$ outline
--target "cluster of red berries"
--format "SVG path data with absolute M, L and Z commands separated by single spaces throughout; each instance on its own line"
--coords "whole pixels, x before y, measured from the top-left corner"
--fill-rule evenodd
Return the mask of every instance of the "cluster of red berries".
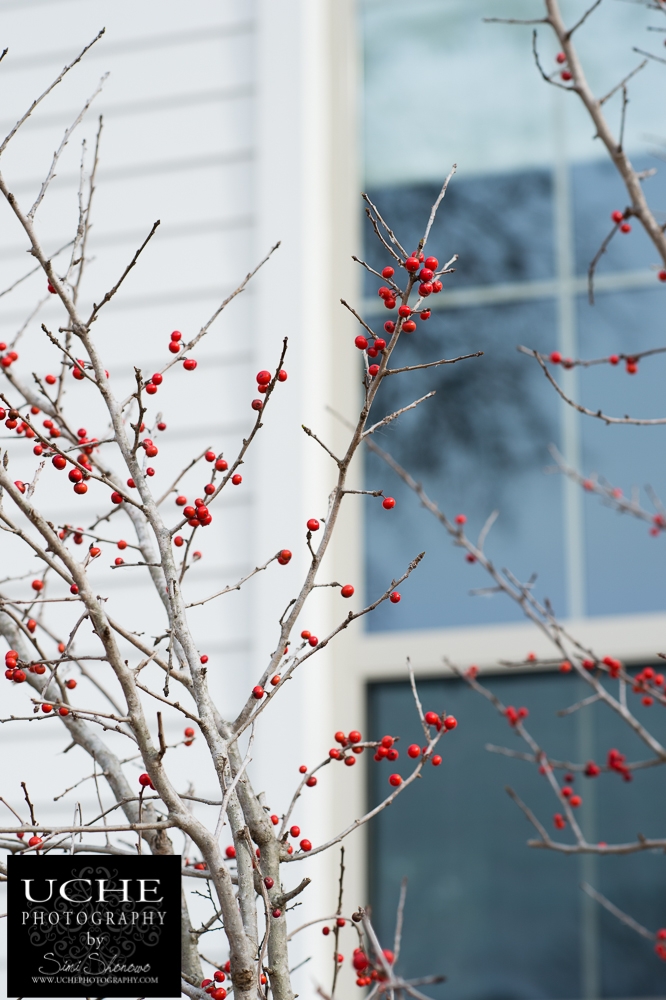
M 184 746 L 191 746 L 194 741 L 195 735 L 195 730 L 191 727 L 186 727 L 184 730 Z M 204 659 L 204 657 L 202 657 L 202 662 Z M 207 657 L 205 658 L 207 661 Z
M 18 353 L 12 350 L 0 357 L 0 365 L 7 370 L 19 357 Z M 0 342 L 0 352 L 5 352 L 7 348 L 7 344 L 4 342 Z
M 576 363 L 570 358 L 563 358 L 559 351 L 552 351 L 548 357 L 552 364 L 561 364 L 563 368 L 568 370 L 574 368 Z M 638 358 L 633 356 L 625 356 L 625 365 L 627 373 L 632 374 L 636 374 L 638 370 Z M 614 366 L 619 364 L 620 356 L 616 354 L 612 354 L 607 358 L 608 363 Z M 666 271 L 665 273 L 665 281 L 666 279 Z
M 201 989 L 208 993 L 213 1000 L 225 1000 L 227 993 L 226 989 L 220 985 L 226 978 L 225 972 L 218 970 L 213 974 L 213 979 L 205 978 L 201 983 Z M 226 973 L 230 971 L 230 964 L 228 961 L 225 966 Z M 265 982 L 265 977 L 261 977 L 263 978 Z
M 343 760 L 347 766 L 352 766 L 356 763 L 356 759 L 352 754 L 358 755 L 363 753 L 365 748 L 361 745 L 362 739 L 362 735 L 359 731 L 353 730 L 346 734 L 342 731 L 337 731 L 334 735 L 335 741 L 341 745 L 342 749 L 336 747 L 329 749 L 329 757 L 334 760 Z M 392 741 L 393 737 L 387 737 Z M 397 757 L 397 750 L 394 755 Z
M 176 354 L 180 353 L 181 347 L 182 333 L 179 331 L 172 331 L 168 348 L 171 353 Z M 185 370 L 190 371 L 194 370 L 197 366 L 197 362 L 191 358 L 185 358 L 183 362 L 183 366 Z M 159 385 L 159 383 L 155 383 L 155 375 L 152 380 L 153 384 Z
M 27 678 L 26 672 L 19 665 L 19 653 L 15 650 L 10 648 L 5 655 L 5 675 L 6 679 L 15 683 L 23 683 Z M 43 675 L 46 671 L 45 665 L 41 663 L 27 665 L 27 671 L 34 674 Z
M 556 55 L 555 60 L 558 65 L 563 65 L 567 63 L 567 57 L 564 52 L 560 52 Z M 564 68 L 561 72 L 560 75 L 563 80 L 567 82 L 572 79 L 572 75 L 569 69 Z
M 35 437 L 35 431 L 23 420 L 19 420 L 21 414 L 17 409 L 11 408 L 7 411 L 4 407 L 0 407 L 0 420 L 5 420 L 5 425 L 8 429 L 13 430 L 20 436 L 24 434 L 27 439 L 31 439 Z M 40 413 L 39 407 L 33 406 L 30 412 L 35 415 Z
M 517 709 L 513 706 L 508 706 L 505 710 L 504 714 L 511 726 L 515 727 L 519 721 L 521 721 L 529 715 L 529 710 L 524 706 Z
M 631 225 L 626 221 L 626 214 L 618 210 L 614 210 L 611 214 L 611 220 L 619 227 L 621 232 L 628 233 L 631 231 Z
M 652 667 L 646 667 L 634 677 L 633 693 L 643 693 L 642 704 L 647 707 L 651 706 L 654 700 L 649 691 L 664 686 L 664 675 L 657 673 Z
M 652 537 L 656 537 L 660 534 L 662 530 L 666 530 L 666 517 L 658 512 L 652 519 L 653 523 L 648 532 Z
M 262 370 L 256 375 L 257 387 L 257 391 L 262 394 L 267 392 L 273 377 L 268 370 Z M 259 411 L 263 409 L 263 402 L 259 399 L 254 399 L 251 405 L 254 410 Z M 282 382 L 286 381 L 288 377 L 287 371 L 280 369 L 277 376 L 277 381 Z
M 622 754 L 616 748 L 612 748 L 608 751 L 607 758 L 607 765 L 609 769 L 622 775 L 623 779 L 628 782 L 632 780 L 632 775 L 626 764 L 626 755 Z
M 565 777 L 566 784 L 562 787 L 561 792 L 562 797 L 568 800 L 569 805 L 573 808 L 578 808 L 582 803 L 582 798 L 580 795 L 574 794 L 574 790 L 571 786 L 574 780 L 574 776 L 568 773 Z
M 386 973 L 382 965 L 372 963 L 362 948 L 358 947 L 354 951 L 352 959 L 353 966 L 357 973 L 356 985 L 360 987 L 365 987 L 370 985 L 374 981 L 382 982 L 387 979 Z M 394 961 L 394 953 L 388 949 L 384 949 L 383 954 L 385 961 L 391 966 Z

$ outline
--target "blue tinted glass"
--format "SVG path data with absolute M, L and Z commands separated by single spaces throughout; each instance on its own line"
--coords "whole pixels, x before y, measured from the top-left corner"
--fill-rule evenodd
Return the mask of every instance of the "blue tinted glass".
M 553 277 L 553 235 L 552 181 L 550 171 L 530 170 L 464 180 L 454 175 L 432 229 L 428 247 L 443 263 L 457 252 L 460 256 L 455 277 L 443 279 L 448 287 L 534 280 Z M 369 195 L 406 250 L 411 253 L 422 236 L 433 204 L 442 185 L 425 183 L 370 190 Z M 388 261 L 387 255 L 367 223 L 364 234 L 367 257 L 379 271 Z M 372 278 L 367 287 L 372 295 L 376 294 L 376 280 Z
M 547 445 L 558 440 L 558 400 L 536 365 L 515 349 L 522 342 L 549 351 L 555 339 L 553 303 L 545 301 L 437 312 L 411 336 L 403 336 L 391 360 L 394 367 L 484 350 L 483 357 L 448 366 L 395 376 L 385 380 L 372 413 L 373 421 L 436 388 L 437 395 L 376 434 L 376 442 L 425 485 L 427 493 L 451 516 L 464 510 L 470 536 L 475 538 L 493 509 L 501 513 L 486 542 L 486 551 L 499 567 L 508 566 L 525 581 L 538 571 L 537 593 L 550 597 L 556 609 L 564 612 L 561 487 L 558 477 L 544 475 L 543 468 L 551 463 Z M 504 597 L 471 597 L 468 590 L 489 585 L 485 571 L 465 561 L 464 554 L 382 460 L 366 452 L 365 484 L 368 489 L 381 489 L 397 498 L 396 508 L 385 512 L 375 499 L 366 504 L 366 586 L 369 599 L 384 591 L 415 555 L 425 549 L 427 557 L 401 588 L 404 599 L 398 606 L 384 604 L 365 620 L 372 630 L 433 627 L 521 619 L 520 610 Z
M 577 273 L 585 273 L 603 241 L 613 227 L 611 213 L 616 210 L 624 211 L 627 206 L 627 195 L 625 187 L 614 165 L 607 159 L 575 165 L 571 169 L 576 269 Z M 630 219 L 631 233 L 615 235 L 598 266 L 598 274 L 620 270 L 639 270 L 660 263 L 659 257 L 641 225 Z M 638 157 L 635 162 L 637 170 L 659 168 L 656 175 L 645 180 L 642 185 L 649 204 L 659 220 L 666 218 L 666 170 L 661 162 L 654 157 Z
M 406 977 L 443 973 L 449 981 L 423 990 L 438 1000 L 506 1000 L 512 998 L 565 1000 L 582 996 L 582 965 L 590 962 L 582 926 L 584 900 L 578 883 L 586 877 L 618 906 L 652 929 L 663 925 L 665 878 L 660 858 L 646 854 L 596 860 L 591 877 L 588 862 L 525 846 L 535 832 L 503 790 L 509 783 L 549 829 L 558 804 L 534 765 L 485 752 L 485 742 L 521 750 L 526 747 L 486 701 L 457 681 L 432 681 L 418 685 L 425 709 L 453 711 L 459 727 L 443 741 L 441 768 L 431 769 L 373 821 L 369 846 L 373 915 L 383 946 L 392 947 L 396 907 L 402 876 L 409 877 L 403 949 L 398 969 Z M 491 678 L 487 683 L 505 703 L 530 707 L 529 729 L 552 755 L 575 759 L 580 726 L 591 727 L 595 759 L 603 761 L 609 747 L 619 747 L 634 760 L 648 756 L 637 739 L 608 709 L 556 718 L 555 711 L 578 700 L 583 684 L 577 678 L 560 675 Z M 659 769 L 640 771 L 630 785 L 613 773 L 595 779 L 577 778 L 574 785 L 583 798 L 580 821 L 596 829 L 599 840 L 634 839 L 638 830 L 652 836 L 665 828 L 666 810 Z M 655 997 L 663 995 L 663 966 L 652 952 L 652 945 L 602 911 L 592 907 L 602 959 L 593 969 L 602 981 L 602 997 Z M 372 685 L 369 690 L 370 738 L 400 733 L 400 748 L 422 738 L 407 683 Z M 390 765 L 368 759 L 370 802 L 374 805 L 387 794 L 389 771 L 409 772 L 402 749 L 400 761 Z M 658 736 L 665 737 L 663 721 L 655 718 Z
M 650 538 L 647 524 L 605 508 L 596 497 L 585 496 L 585 527 L 589 615 L 663 610 L 666 579 L 662 537 Z M 666 472 L 662 458 L 666 441 L 666 427 L 607 426 L 593 417 L 580 420 L 585 475 L 595 472 L 631 497 L 632 487 L 638 487 L 643 507 L 654 510 L 643 488 L 648 484 L 666 501 Z M 663 345 L 662 321 L 665 289 L 658 287 L 652 290 L 599 295 L 593 308 L 583 299 L 579 302 L 580 356 L 591 358 L 643 350 Z M 663 388 L 666 377 L 666 355 L 657 355 L 640 362 L 637 375 L 627 375 L 624 365 L 602 365 L 579 371 L 579 397 L 585 406 L 617 416 L 661 417 L 666 415 Z

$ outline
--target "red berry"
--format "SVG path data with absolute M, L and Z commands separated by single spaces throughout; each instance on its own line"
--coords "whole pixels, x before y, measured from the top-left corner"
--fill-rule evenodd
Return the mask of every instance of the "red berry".
M 444 728 L 448 730 L 454 729 L 457 725 L 457 721 L 455 717 L 448 715 L 443 721 Z M 527 712 L 525 709 L 525 716 Z
M 311 635 L 309 639 L 308 640 L 309 645 L 313 647 L 317 646 L 319 641 L 317 637 L 315 635 Z
M 424 262 L 424 266 L 432 271 L 436 271 L 439 265 L 439 262 L 437 258 L 432 256 L 426 258 Z
M 394 591 L 390 596 L 390 602 L 395 604 L 400 602 L 401 598 L 401 595 L 396 591 Z
M 379 370 L 379 365 L 375 364 L 369 365 L 368 372 L 370 377 L 374 378 L 378 374 Z
M 382 502 L 383 509 L 389 510 L 394 508 L 396 503 L 395 499 L 391 497 L 385 497 Z
M 69 689 L 71 690 L 77 687 L 77 681 L 73 678 L 71 678 L 65 681 L 65 686 Z
M 564 70 L 561 74 L 561 78 L 565 81 L 568 81 L 572 79 L 572 75 L 568 70 Z
M 313 532 L 319 530 L 320 525 L 317 519 L 312 518 L 307 521 L 307 525 L 308 531 Z
M 561 64 L 565 63 L 567 58 L 564 52 L 559 52 L 556 56 L 555 58 L 557 63 Z
M 632 227 L 629 223 L 625 222 L 620 227 L 621 232 L 624 233 L 628 233 L 630 232 Z
M 329 750 L 329 757 L 336 760 L 341 758 L 341 752 L 338 748 L 333 748 Z
M 231 481 L 233 485 L 238 485 L 242 483 L 242 477 L 240 474 L 236 474 L 232 476 Z
M 31 585 L 33 590 L 37 592 L 41 591 L 44 586 L 43 580 L 37 579 L 33 580 Z
M 405 333 L 413 333 L 416 329 L 416 323 L 411 319 L 404 322 L 402 328 Z
M 426 282 L 431 282 L 434 277 L 433 271 L 429 268 L 423 267 L 419 275 L 420 280 Z
M 111 493 L 111 501 L 115 504 L 119 504 L 123 502 L 123 496 L 119 492 L 115 491 Z M 73 470 L 76 471 L 78 470 Z
M 386 266 L 382 271 L 382 277 L 387 280 L 391 278 L 394 274 L 394 268 L 390 266 Z
M 150 777 L 147 773 L 144 773 L 139 776 L 139 782 L 143 787 L 147 787 L 154 788 L 152 781 Z
M 281 910 L 277 908 L 272 910 L 272 916 L 277 919 L 281 916 Z
M 288 564 L 292 557 L 291 551 L 287 549 L 282 549 L 278 554 L 278 562 L 282 565 Z
M 45 382 L 50 385 L 51 385 L 55 384 L 57 380 L 55 376 L 51 374 L 47 374 L 45 377 Z
M 554 364 L 558 364 L 562 362 L 562 357 L 561 353 L 557 351 L 553 351 L 550 355 L 550 361 Z
M 232 859 L 236 857 L 236 848 L 232 845 L 228 845 L 225 850 L 225 854 L 228 859 Z
M 287 380 L 288 378 L 288 374 L 285 370 L 281 369 L 278 373 L 278 380 L 279 382 L 283 382 Z
M 658 279 L 662 282 L 666 282 L 666 270 L 660 270 L 658 273 Z
M 615 354 L 614 354 L 609 357 L 609 363 L 613 365 L 617 365 L 619 362 L 619 356 Z
M 52 710 L 53 706 L 47 703 L 43 703 L 41 707 L 42 711 L 43 712 L 49 714 Z
M 120 566 L 124 564 L 124 561 L 122 557 L 119 556 L 115 558 L 114 562 L 116 566 Z
M 266 370 L 262 370 L 257 374 L 256 379 L 257 383 L 261 385 L 266 385 L 270 383 L 272 377 L 270 372 Z
M 308 773 L 307 772 L 307 766 L 305 765 L 300 765 L 299 768 L 299 773 L 304 774 Z
M 265 692 L 262 686 L 256 685 L 252 690 L 252 694 L 255 699 L 259 700 L 263 698 Z
M 322 933 L 324 936 L 328 936 L 331 932 L 330 927 L 326 926 L 325 925 L 322 929 Z
M 358 731 L 354 730 L 348 734 L 348 740 L 350 744 L 355 744 L 361 742 L 362 738 L 362 734 Z
M 52 462 L 53 466 L 60 471 L 62 471 L 66 467 L 67 463 L 65 457 L 58 454 L 53 457 Z
M 402 782 L 402 777 L 398 774 L 393 774 L 389 776 L 389 784 L 397 788 Z
M 354 343 L 356 347 L 360 350 L 365 350 L 368 346 L 368 342 L 366 338 L 362 335 L 358 335 L 355 339 Z
M 419 267 L 419 261 L 417 257 L 413 256 L 406 259 L 404 266 L 406 270 L 411 273 L 418 271 Z
M 183 366 L 185 370 L 190 371 L 196 369 L 197 365 L 197 361 L 191 358 L 188 358 L 183 361 Z
M 430 318 L 431 314 L 431 309 L 420 311 L 419 316 L 421 321 L 426 321 Z M 442 284 L 438 282 L 437 284 Z M 434 284 L 433 289 L 434 291 Z
M 34 835 L 29 838 L 28 844 L 32 847 L 38 847 L 43 843 L 42 839 L 38 836 Z
M 349 766 L 353 766 L 355 764 L 356 758 L 352 756 L 348 756 L 344 758 L 345 762 L 345 765 Z
M 399 752 L 396 748 L 392 748 L 386 752 L 386 756 L 389 761 L 395 761 L 399 756 Z
M 384 330 L 389 334 L 393 334 L 395 330 L 395 323 L 390 320 L 384 323 Z
M 398 312 L 399 316 L 404 318 L 408 318 L 411 314 L 411 309 L 408 305 L 404 304 L 399 307 Z
M 407 748 L 407 753 L 410 758 L 415 758 L 421 755 L 421 750 L 420 746 L 416 744 L 412 744 Z
M 341 596 L 344 598 L 351 598 L 354 593 L 354 587 L 348 583 L 341 588 Z
M 225 471 L 228 469 L 228 465 L 227 461 L 220 457 L 215 463 L 215 467 L 217 471 Z
M 259 399 L 254 399 L 251 404 L 252 409 L 256 411 L 258 411 L 262 410 L 263 406 L 263 402 Z
M 208 654 L 204 654 L 200 656 L 200 662 L 205 665 L 209 660 Z
M 611 214 L 611 219 L 617 224 L 621 223 L 624 218 L 623 212 L 618 210 L 614 210 Z
M 186 727 L 184 730 L 184 734 L 186 738 L 190 739 L 194 737 L 195 735 L 195 730 L 191 727 Z
M 455 516 L 455 523 L 459 525 L 463 525 L 465 524 L 467 519 L 465 514 L 459 514 Z

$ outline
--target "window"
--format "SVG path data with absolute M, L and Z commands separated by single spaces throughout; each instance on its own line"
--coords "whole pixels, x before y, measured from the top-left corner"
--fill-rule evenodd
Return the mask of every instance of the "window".
M 433 317 L 400 343 L 396 358 L 406 365 L 483 349 L 484 357 L 386 382 L 376 404 L 380 416 L 436 387 L 436 396 L 382 431 L 377 440 L 412 472 L 450 515 L 464 509 L 472 536 L 496 508 L 500 513 L 487 542 L 489 556 L 525 581 L 537 572 L 537 593 L 550 599 L 560 617 L 661 611 L 664 573 L 660 541 L 649 537 L 646 528 L 603 507 L 563 476 L 543 474 L 554 462 L 548 447 L 553 443 L 570 466 L 606 477 L 626 493 L 646 484 L 666 496 L 666 479 L 649 459 L 662 447 L 664 428 L 611 428 L 580 416 L 556 397 L 535 362 L 515 351 L 518 344 L 568 356 L 600 356 L 658 346 L 664 290 L 654 275 L 655 254 L 642 231 L 616 237 L 598 267 L 595 306 L 587 302 L 587 268 L 610 227 L 610 211 L 627 203 L 623 187 L 610 162 L 591 158 L 599 155 L 573 98 L 542 84 L 532 63 L 525 29 L 480 23 L 485 14 L 525 15 L 520 4 L 506 12 L 487 2 L 423 4 L 415 15 L 394 2 L 362 4 L 365 60 L 365 166 L 370 195 L 409 250 L 415 246 L 449 163 L 458 158 L 461 169 L 449 188 L 428 247 L 442 259 L 460 253 L 456 274 L 446 279 L 444 291 L 430 300 Z M 406 598 L 398 614 L 384 606 L 365 623 L 372 632 L 518 621 L 521 613 L 503 597 L 483 598 L 468 593 L 488 584 L 481 568 L 465 564 L 461 554 L 379 458 L 366 456 L 366 486 L 386 485 L 399 501 L 389 517 L 366 518 L 366 584 L 369 596 L 381 591 L 396 569 L 426 548 L 427 558 L 403 587 Z M 623 366 L 554 371 L 565 391 L 591 407 L 650 416 L 659 399 L 666 361 L 659 357 L 628 377 Z M 593 78 L 604 78 L 603 52 L 614 51 L 618 72 L 630 55 L 630 37 L 639 44 L 650 13 L 634 5 L 616 4 L 607 10 L 603 46 L 591 31 L 579 37 Z M 655 104 L 645 83 L 638 83 L 627 140 L 638 150 L 633 161 L 649 169 L 660 162 L 641 148 Z M 366 282 L 366 313 L 377 327 L 387 317 L 373 281 Z M 666 208 L 666 174 L 659 172 L 645 182 L 652 206 Z M 386 263 L 368 226 L 364 254 L 374 265 Z M 553 57 L 544 38 L 544 60 Z
M 578 886 L 584 880 L 652 930 L 663 924 L 664 877 L 661 858 L 645 854 L 622 857 L 567 857 L 525 846 L 535 832 L 503 789 L 509 783 L 546 826 L 557 808 L 551 791 L 533 764 L 486 752 L 484 742 L 524 751 L 525 745 L 488 703 L 459 680 L 426 681 L 418 685 L 424 708 L 444 708 L 459 719 L 458 729 L 443 739 L 442 766 L 377 817 L 371 834 L 371 899 L 380 939 L 391 947 L 401 878 L 409 877 L 401 971 L 406 977 L 442 973 L 448 982 L 424 990 L 441 1000 L 498 1000 L 502 998 L 651 997 L 663 996 L 663 966 L 650 958 L 650 945 L 588 898 Z M 610 711 L 599 706 L 558 719 L 555 712 L 579 700 L 583 683 L 570 675 L 522 675 L 485 678 L 505 704 L 530 705 L 530 727 L 550 754 L 566 759 L 571 752 L 603 763 L 608 748 L 618 746 L 635 760 L 645 758 L 644 747 Z M 604 773 L 595 779 L 576 777 L 573 785 L 583 799 L 579 817 L 588 838 L 615 842 L 658 834 L 666 821 L 660 768 L 638 771 L 633 782 L 625 785 L 619 774 Z M 369 685 L 369 733 L 372 740 L 394 731 L 403 734 L 399 749 L 423 739 L 408 683 Z M 370 800 L 373 805 L 386 795 L 389 764 L 369 762 Z M 659 739 L 666 737 L 663 721 L 650 709 L 636 709 Z M 623 808 L 617 808 L 620 782 Z

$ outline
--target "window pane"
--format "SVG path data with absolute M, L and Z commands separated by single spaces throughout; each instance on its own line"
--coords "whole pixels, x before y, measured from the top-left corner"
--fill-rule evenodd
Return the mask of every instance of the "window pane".
M 577 274 L 586 274 L 590 264 L 613 227 L 611 212 L 617 209 L 623 212 L 627 204 L 626 189 L 614 165 L 606 158 L 574 166 L 571 171 L 576 265 Z M 597 274 L 621 270 L 640 270 L 661 263 L 656 250 L 639 223 L 630 218 L 632 229 L 630 234 L 616 233 L 599 263 Z M 656 175 L 645 180 L 643 186 L 649 204 L 659 220 L 663 220 L 666 209 L 666 170 L 660 160 L 653 156 L 638 158 L 635 163 L 636 170 L 658 169 Z
M 446 290 L 469 286 L 552 278 L 554 273 L 552 179 L 550 170 L 532 170 L 490 176 L 472 180 L 453 179 L 434 223 L 427 249 L 436 255 L 442 263 L 459 253 L 455 276 L 443 277 Z M 433 204 L 441 188 L 440 184 L 418 184 L 384 188 L 369 192 L 371 198 L 408 252 L 413 250 L 422 236 Z M 388 262 L 388 256 L 366 222 L 365 236 L 367 258 L 378 271 Z M 377 281 L 372 275 L 366 283 L 369 294 L 376 296 Z
M 364 146 L 366 183 L 373 185 L 436 179 L 455 161 L 464 175 L 550 164 L 562 144 L 555 136 L 557 105 L 566 115 L 566 149 L 572 159 L 586 159 L 599 155 L 590 122 L 574 95 L 558 93 L 541 80 L 531 52 L 531 27 L 483 23 L 483 17 L 534 18 L 534 0 L 504 0 L 500 8 L 495 0 L 421 0 L 417 6 L 400 0 L 360 0 L 364 69 Z M 604 5 L 575 37 L 590 83 L 601 97 L 638 64 L 632 45 L 658 52 L 658 45 L 645 29 L 657 19 L 647 4 L 617 3 Z M 632 80 L 625 133 L 625 149 L 644 149 L 661 119 L 661 68 L 654 63 Z M 545 71 L 555 70 L 555 45 L 547 30 L 539 30 L 539 47 Z M 619 127 L 621 96 L 619 92 L 605 107 L 613 128 Z M 562 3 L 565 19 L 572 24 L 581 16 L 580 0 Z
M 462 510 L 467 514 L 469 534 L 475 539 L 490 512 L 497 508 L 501 515 L 490 533 L 485 549 L 499 567 L 508 566 L 524 580 L 539 572 L 538 593 L 549 596 L 557 610 L 564 610 L 562 484 L 558 477 L 544 475 L 543 467 L 551 463 L 547 445 L 559 438 L 557 418 L 558 400 L 536 365 L 516 352 L 516 344 L 525 343 L 549 351 L 555 340 L 553 303 L 545 301 L 437 312 L 411 336 L 404 335 L 394 356 L 395 367 L 484 350 L 484 357 L 385 380 L 372 413 L 373 421 L 435 388 L 438 394 L 375 435 L 377 442 L 423 483 L 428 493 L 451 517 Z M 427 627 L 519 620 L 521 611 L 504 597 L 470 597 L 469 589 L 489 586 L 489 577 L 477 566 L 470 566 L 440 526 L 382 460 L 366 452 L 365 488 L 381 489 L 397 498 L 396 508 L 387 512 L 373 499 L 366 506 L 366 587 L 369 600 L 381 593 L 419 551 L 426 550 L 426 558 L 401 588 L 404 598 L 399 606 L 383 604 L 365 621 L 372 630 Z
M 485 742 L 521 750 L 526 747 L 491 706 L 461 682 L 441 680 L 418 685 L 425 709 L 451 711 L 459 720 L 458 728 L 442 740 L 442 767 L 428 771 L 373 822 L 369 847 L 373 914 L 383 945 L 392 947 L 396 907 L 401 877 L 409 877 L 403 950 L 398 971 L 409 977 L 443 972 L 449 979 L 444 985 L 426 988 L 433 997 L 451 1000 L 497 1000 L 511 998 L 566 1000 L 580 996 L 584 941 L 581 920 L 584 898 L 578 885 L 587 873 L 580 860 L 525 846 L 534 831 L 503 789 L 508 782 L 551 830 L 555 798 L 534 765 L 485 752 Z M 506 704 L 529 706 L 529 728 L 552 755 L 575 759 L 582 726 L 591 726 L 595 758 L 603 762 L 609 747 L 617 747 L 635 760 L 648 756 L 638 741 L 611 712 L 602 710 L 556 718 L 555 713 L 590 690 L 576 677 L 557 675 L 493 677 L 486 682 Z M 648 836 L 663 832 L 666 818 L 662 773 L 657 768 L 639 772 L 629 785 L 616 774 L 604 774 L 593 780 L 577 777 L 574 784 L 583 798 L 581 821 L 596 828 L 598 839 L 635 838 L 638 830 Z M 663 996 L 663 967 L 647 941 L 594 907 L 601 937 L 603 997 Z M 645 854 L 599 860 L 595 887 L 652 930 L 663 924 L 666 881 L 661 858 Z M 408 684 L 375 684 L 369 687 L 369 730 L 373 740 L 386 733 L 401 734 L 401 758 L 395 765 L 368 760 L 371 805 L 387 795 L 389 771 L 409 772 L 402 748 L 422 738 Z M 664 723 L 652 710 L 639 708 L 664 739 Z
M 648 525 L 631 517 L 622 517 L 604 505 L 592 494 L 585 498 L 585 527 L 589 615 L 663 610 L 663 597 L 666 587 L 666 568 L 661 537 L 653 538 L 648 535 Z M 637 486 L 644 507 L 654 510 L 643 488 L 649 483 L 666 502 L 666 472 L 662 458 L 666 436 L 666 427 L 607 426 L 595 418 L 581 418 L 584 474 L 598 473 L 629 496 Z M 662 345 L 663 287 L 648 290 L 599 295 L 593 308 L 582 298 L 579 303 L 580 352 L 583 357 L 602 357 L 614 353 L 644 350 Z M 626 414 L 649 418 L 665 416 L 663 385 L 666 377 L 666 355 L 657 355 L 640 362 L 637 374 L 627 375 L 623 363 L 615 367 L 604 365 L 579 370 L 579 397 L 586 407 L 619 416 Z

